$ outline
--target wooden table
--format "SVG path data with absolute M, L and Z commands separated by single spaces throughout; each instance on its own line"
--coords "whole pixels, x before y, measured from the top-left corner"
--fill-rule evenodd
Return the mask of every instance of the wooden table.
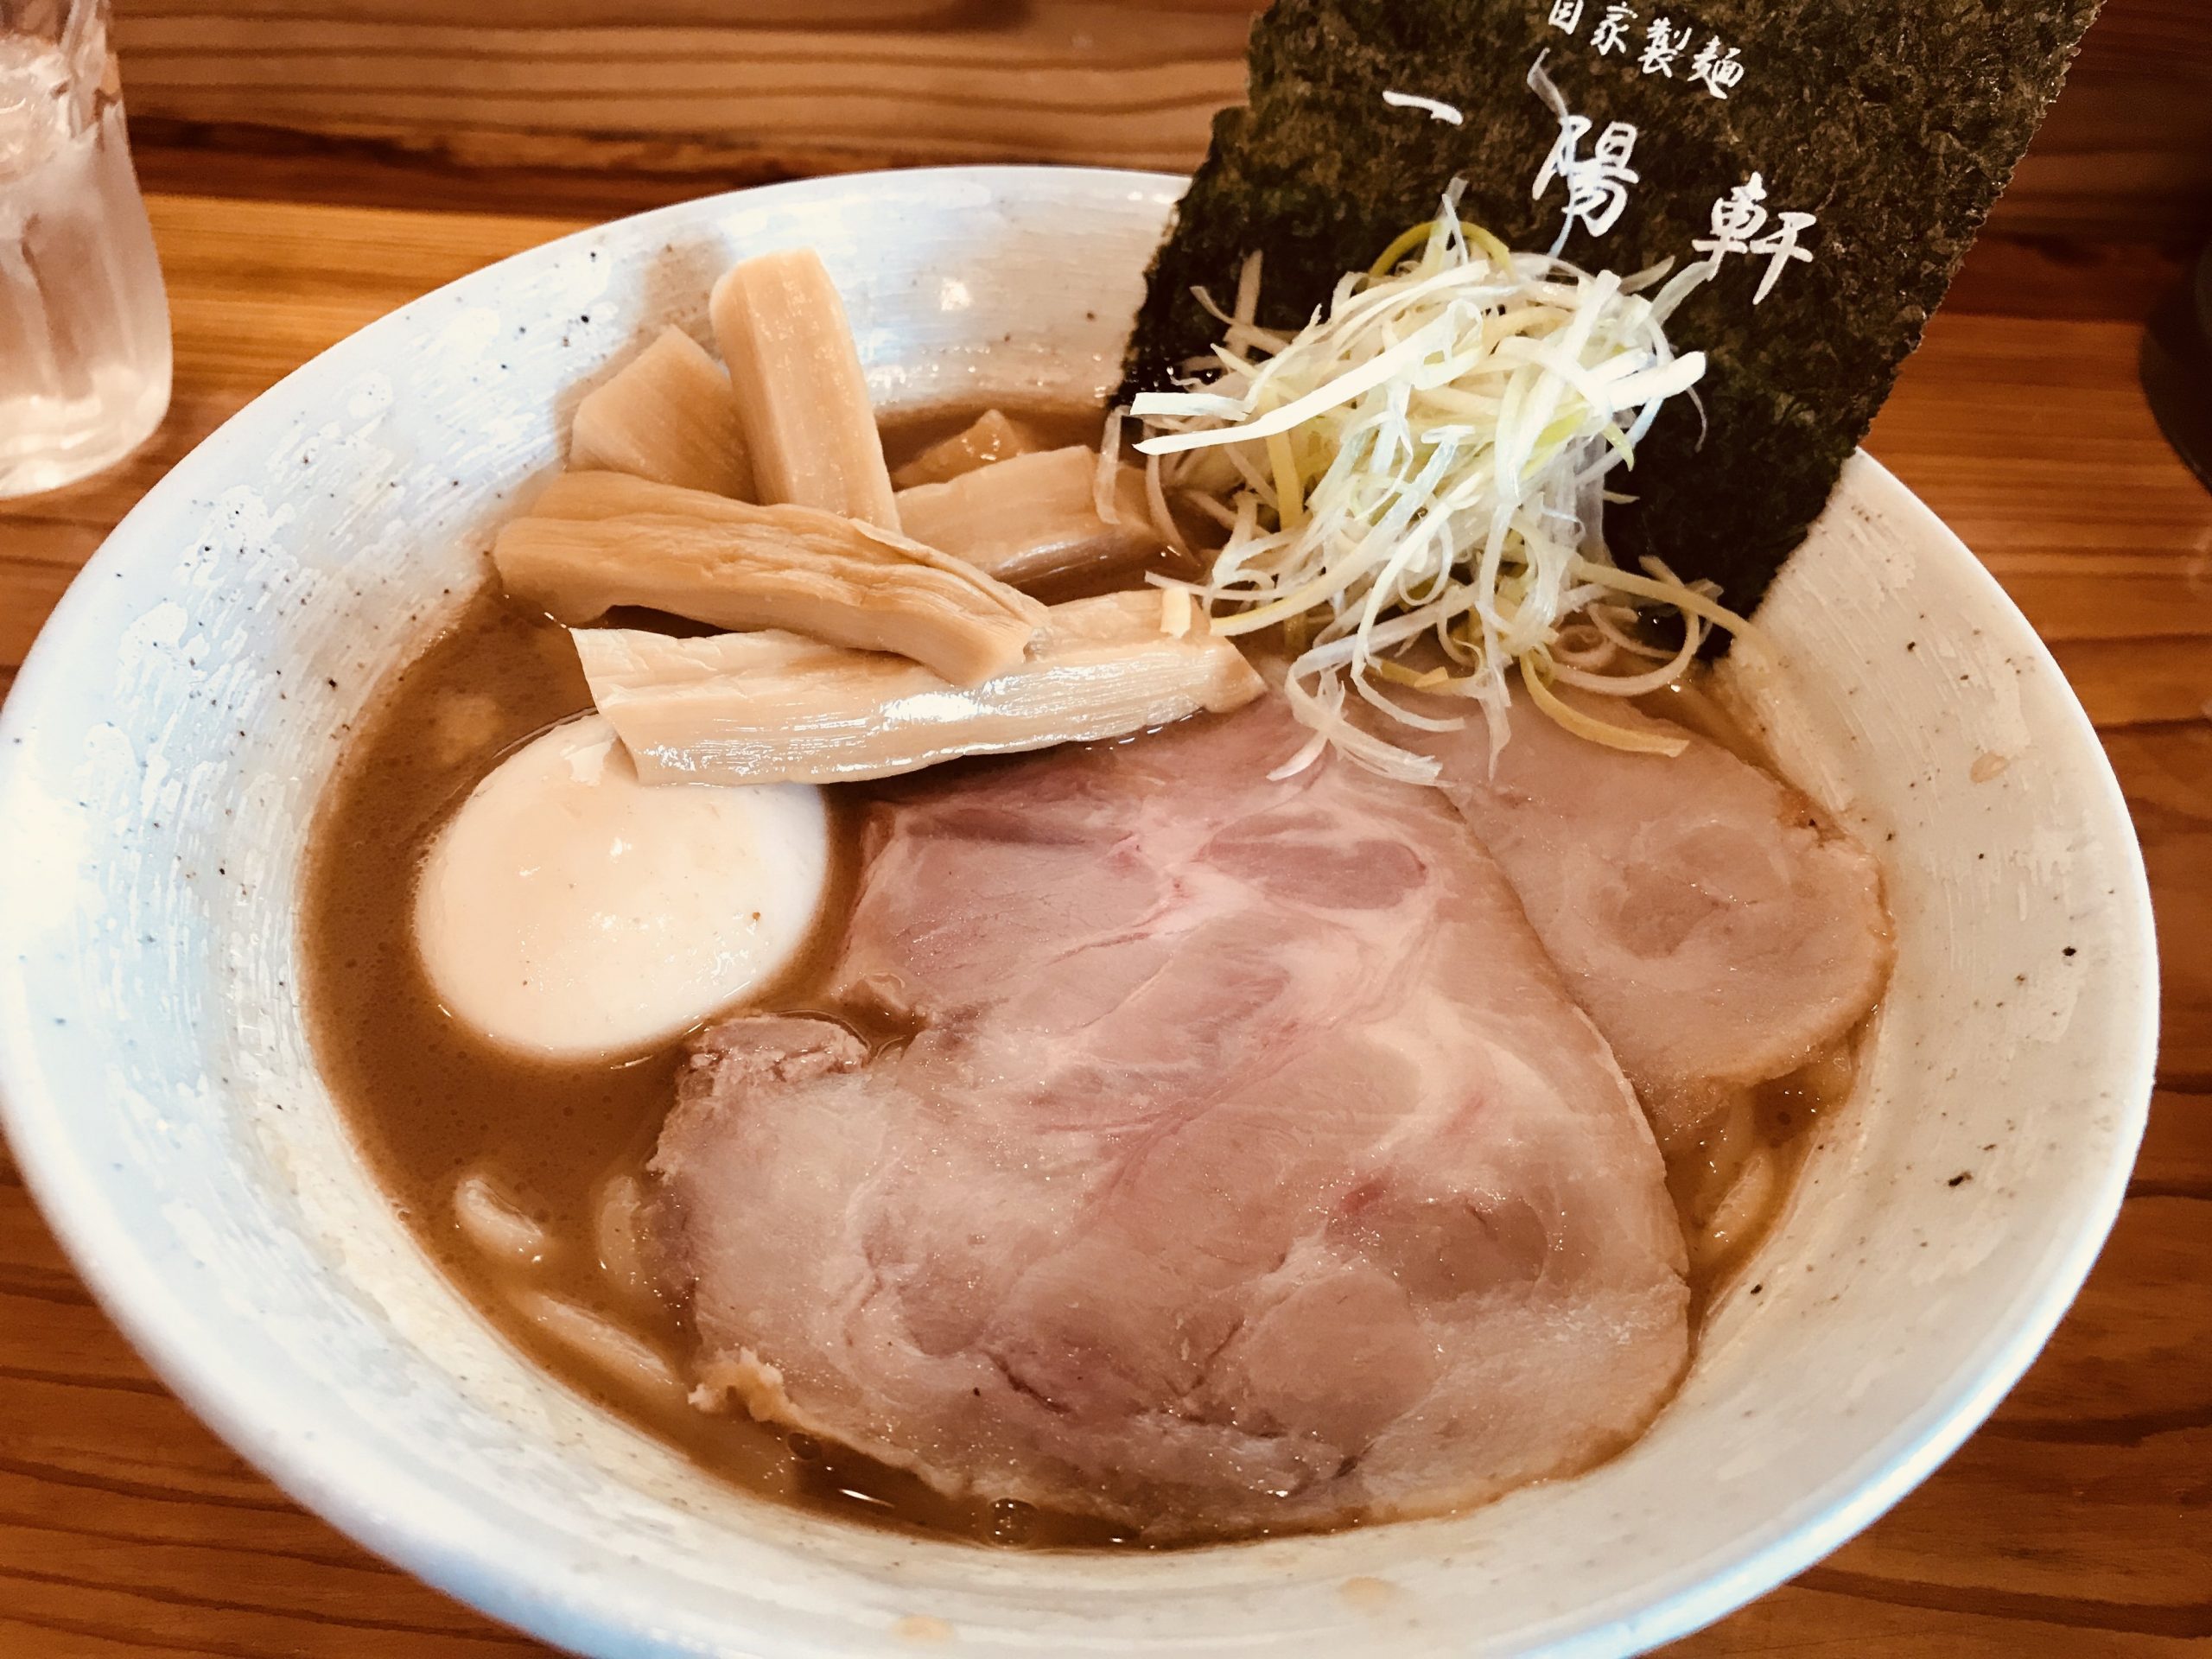
M 1675 1649 L 1683 1655 L 2079 1656 L 2179 1654 L 2212 1638 L 2212 500 L 2166 450 L 2135 386 L 2136 313 L 2170 267 L 2141 250 L 1986 242 L 1900 383 L 1869 444 L 1974 545 L 2051 643 L 2101 732 L 2142 831 L 2164 942 L 2165 1041 L 2150 1133 L 2118 1227 L 2082 1298 L 2044 1355 L 1987 1427 L 1890 1517 L 1800 1579 Z M 0 1154 L 0 1653 L 31 1659 L 148 1654 L 448 1656 L 536 1647 L 373 1560 L 289 1501 L 207 1433 L 149 1374 L 86 1295 Z M 302 359 L 421 291 L 574 226 L 565 220 L 156 196 L 151 203 L 175 314 L 177 385 L 169 417 L 146 450 L 101 480 L 0 510 L 0 690 L 68 580 L 137 495 L 219 423 Z

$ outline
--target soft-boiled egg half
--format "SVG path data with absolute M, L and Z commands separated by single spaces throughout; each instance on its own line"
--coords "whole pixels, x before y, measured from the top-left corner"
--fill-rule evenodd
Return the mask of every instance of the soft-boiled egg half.
M 421 872 L 414 913 L 417 944 L 432 987 L 448 1012 L 495 1044 L 549 1058 L 614 1058 L 668 1040 L 773 980 L 805 943 L 820 905 L 829 862 L 829 827 L 822 792 L 809 785 L 728 786 L 641 784 L 613 728 L 595 714 L 557 726 L 506 758 L 475 789 L 435 839 Z

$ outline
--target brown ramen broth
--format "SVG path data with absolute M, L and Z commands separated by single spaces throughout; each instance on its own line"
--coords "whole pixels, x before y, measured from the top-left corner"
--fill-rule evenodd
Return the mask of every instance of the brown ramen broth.
M 430 1255 L 495 1326 L 542 1365 L 586 1395 L 741 1487 L 845 1519 L 978 1542 L 1069 1548 L 1134 1543 L 1121 1528 L 1011 1503 L 947 1498 L 910 1474 L 734 1412 L 699 1412 L 672 1390 L 635 1388 L 531 1319 L 527 1306 L 547 1295 L 585 1309 L 645 1343 L 681 1374 L 691 1342 L 681 1309 L 625 1283 L 602 1258 L 600 1208 L 608 1182 L 641 1175 L 672 1101 L 683 1039 L 628 1062 L 559 1064 L 524 1058 L 480 1039 L 440 1007 L 411 934 L 414 891 L 422 861 L 437 829 L 500 759 L 553 724 L 589 709 L 589 696 L 565 630 L 505 601 L 488 582 L 447 632 L 393 678 L 359 728 L 326 796 L 310 846 L 302 933 L 308 1010 L 326 1079 L 378 1177 Z M 1669 1165 L 1669 1185 L 1689 1238 L 1694 1319 L 1750 1254 L 1780 1209 L 1816 1121 L 1849 1092 L 1853 1048 L 1847 1039 L 1803 1069 L 1754 1091 Z M 550 1245 L 531 1260 L 497 1259 L 472 1243 L 455 1218 L 456 1181 L 480 1173 L 543 1230 Z M 760 1006 L 786 1011 L 828 1011 L 818 992 L 838 940 L 826 925 Z M 1749 740 L 1694 683 L 1648 700 L 1649 707 L 1764 763 Z M 851 889 L 856 856 L 851 830 L 868 785 L 831 791 L 836 857 L 824 913 L 839 914 Z M 966 410 L 918 420 L 885 435 L 893 463 L 971 417 Z M 1094 435 L 1094 415 L 1020 411 L 1073 442 Z M 1756 1158 L 1759 1179 L 1739 1179 Z

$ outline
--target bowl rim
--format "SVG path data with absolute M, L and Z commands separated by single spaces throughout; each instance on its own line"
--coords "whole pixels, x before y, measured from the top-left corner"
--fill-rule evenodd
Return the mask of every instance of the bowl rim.
M 103 1310 L 159 1376 L 210 1429 L 296 1501 L 379 1557 L 505 1624 L 554 1643 L 589 1652 L 693 1652 L 687 1638 L 660 1639 L 649 1589 L 568 1573 L 555 1543 L 486 1529 L 413 1475 L 376 1461 L 378 1434 L 242 1377 L 206 1339 L 189 1298 L 167 1294 L 163 1266 L 146 1256 L 95 1173 L 74 1158 L 63 1091 L 39 1069 L 27 1029 L 35 992 L 11 953 L 0 956 L 0 1122 L 35 1204 Z M 1638 1652 L 1704 1627 L 1785 1581 L 1871 1524 L 1932 1472 L 1986 1419 L 2036 1357 L 2078 1293 L 2116 1219 L 2143 1129 L 2154 1078 L 2158 1014 L 2157 955 L 2146 872 L 2125 799 L 2094 727 L 2040 636 L 1966 543 L 1901 481 L 1862 450 L 1851 461 L 1861 487 L 1913 520 L 2014 638 L 2006 642 L 2064 687 L 2062 719 L 2095 760 L 2092 811 L 2125 828 L 2126 869 L 2112 871 L 2121 931 L 2145 990 L 2114 1102 L 2131 1116 L 2070 1245 L 2013 1324 L 1865 1455 L 1872 1468 L 1801 1503 L 1685 1587 L 1662 1592 L 1632 1614 L 1585 1615 L 1544 1641 L 1541 1651 L 1591 1656 Z M 609 229 L 688 222 L 737 208 L 953 181 L 992 187 L 1044 176 L 1174 193 L 1188 182 L 1179 175 L 1105 168 L 982 165 L 845 174 L 720 193 L 596 224 L 513 253 L 396 308 L 297 366 L 229 417 L 144 493 L 79 572 L 41 629 L 0 711 L 0 805 L 16 792 L 27 734 L 82 653 L 104 645 L 88 623 L 94 588 L 127 571 L 139 528 L 194 490 L 194 462 L 217 437 L 342 354 L 406 335 L 416 308 L 474 285 L 494 289 L 511 268 Z

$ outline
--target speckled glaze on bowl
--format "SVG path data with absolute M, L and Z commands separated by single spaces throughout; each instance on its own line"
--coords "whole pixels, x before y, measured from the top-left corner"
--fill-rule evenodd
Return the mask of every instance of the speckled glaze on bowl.
M 1177 179 L 1090 170 L 976 168 L 823 180 L 693 202 L 584 232 L 512 258 L 404 308 L 304 366 L 229 423 L 146 496 L 65 596 L 0 716 L 0 1078 L 15 1154 L 86 1279 L 159 1371 L 224 1435 L 307 1505 L 429 1582 L 551 1641 L 593 1655 L 1193 1655 L 1625 1654 L 1711 1621 L 1834 1548 L 1923 1478 L 1985 1416 L 2048 1337 L 2106 1236 L 2142 1128 L 2155 1042 L 2154 956 L 2144 874 L 2120 796 L 2085 717 L 2028 626 L 1963 546 L 1880 467 L 1860 456 L 1762 613 L 1783 665 L 1730 683 L 1805 785 L 1881 854 L 1901 941 L 1897 974 L 1853 1105 L 1825 1128 L 1786 1220 L 1710 1321 L 1686 1387 L 1643 1441 L 1601 1469 L 1458 1518 L 1154 1557 L 1001 1554 L 849 1529 L 724 1489 L 532 1369 L 463 1305 L 372 1186 L 316 1072 L 296 998 L 300 854 L 319 789 L 373 689 L 486 576 L 483 547 L 519 490 L 556 462 L 566 413 L 584 388 L 668 320 L 700 329 L 709 279 L 736 256 L 810 243 L 840 281 L 880 405 L 1099 391 L 1107 385 Z

